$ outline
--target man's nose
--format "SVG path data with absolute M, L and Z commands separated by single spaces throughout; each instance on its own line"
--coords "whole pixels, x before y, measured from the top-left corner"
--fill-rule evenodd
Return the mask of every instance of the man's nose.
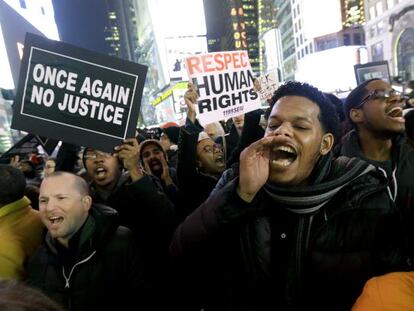
M 283 123 L 275 129 L 273 131 L 273 135 L 280 136 L 287 136 L 291 137 L 292 135 L 292 127 L 287 123 Z

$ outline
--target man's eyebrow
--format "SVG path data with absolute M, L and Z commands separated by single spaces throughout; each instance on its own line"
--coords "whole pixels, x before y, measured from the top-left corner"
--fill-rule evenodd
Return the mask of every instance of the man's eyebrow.
M 311 123 L 312 123 L 312 119 L 308 117 L 298 116 L 296 116 L 291 119 L 293 121 L 305 121 Z M 279 120 L 279 117 L 277 116 L 273 116 L 269 117 L 269 121 L 270 119 Z
M 294 121 L 304 121 L 312 123 L 312 119 L 311 118 L 298 116 L 298 117 L 293 118 Z

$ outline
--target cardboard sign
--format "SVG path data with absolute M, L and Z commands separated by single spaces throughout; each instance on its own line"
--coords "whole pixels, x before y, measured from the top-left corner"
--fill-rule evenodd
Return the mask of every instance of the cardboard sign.
M 135 136 L 135 132 L 147 67 L 83 49 L 67 44 L 46 39 L 29 33 L 26 37 L 24 53 L 19 79 L 19 85 L 15 101 L 12 124 L 13 128 L 79 145 L 91 147 L 113 153 L 113 147 L 120 144 L 124 139 Z
M 260 102 L 258 94 L 254 91 L 253 86 L 254 79 L 248 57 L 247 51 L 231 51 L 229 52 L 219 52 L 200 55 L 196 55 L 186 58 L 186 65 L 189 78 L 192 83 L 196 86 L 199 97 L 197 105 L 198 114 L 198 118 L 201 124 L 205 124 L 225 119 L 245 113 L 260 108 Z
M 274 92 L 279 86 L 279 82 L 277 76 L 275 72 L 272 72 L 262 75 L 255 79 L 254 83 L 254 87 L 255 91 L 259 93 L 261 101 L 262 100 L 266 100 L 272 97 Z

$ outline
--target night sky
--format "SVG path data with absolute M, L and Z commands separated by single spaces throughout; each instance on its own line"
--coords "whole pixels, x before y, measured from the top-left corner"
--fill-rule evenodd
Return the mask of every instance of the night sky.
M 108 44 L 104 41 L 104 29 L 108 22 L 105 7 L 105 1 L 101 0 L 52 0 L 55 13 L 55 20 L 58 28 L 61 41 L 102 53 L 108 54 L 109 50 Z

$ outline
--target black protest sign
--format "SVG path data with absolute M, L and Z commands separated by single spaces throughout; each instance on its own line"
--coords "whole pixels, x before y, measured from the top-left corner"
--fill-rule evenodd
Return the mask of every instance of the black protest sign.
M 12 123 L 13 128 L 79 145 L 91 147 L 105 151 L 113 151 L 113 147 L 121 143 L 124 139 L 135 136 L 135 132 L 147 67 L 142 65 L 125 61 L 63 43 L 46 39 L 29 33 L 26 37 L 24 53 L 19 79 L 19 85 L 14 106 L 14 111 Z
M 8 150 L 0 156 L 0 164 L 9 164 L 12 157 L 18 155 L 22 159 L 26 157 L 31 153 L 37 150 L 37 146 L 41 145 L 46 152 L 50 155 L 55 148 L 58 142 L 54 140 L 53 143 L 51 139 L 45 139 L 35 135 L 31 134 L 27 134 L 15 144 Z M 52 148 L 45 148 L 46 144 L 50 144 L 50 147 L 53 145 L 53 150 Z

